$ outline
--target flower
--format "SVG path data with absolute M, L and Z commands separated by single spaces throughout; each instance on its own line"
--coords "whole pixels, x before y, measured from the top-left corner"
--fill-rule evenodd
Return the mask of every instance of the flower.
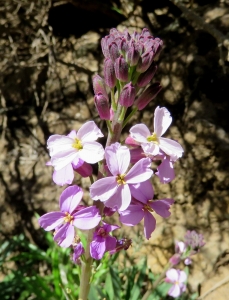
M 186 289 L 186 285 L 184 284 L 187 279 L 187 276 L 185 272 L 180 270 L 177 270 L 173 268 L 166 272 L 166 276 L 165 281 L 173 284 L 171 288 L 169 289 L 168 294 L 169 295 L 174 298 L 176 298 L 180 296 Z
M 137 224 L 144 218 L 144 233 L 146 238 L 149 239 L 152 233 L 156 227 L 156 220 L 152 214 L 155 211 L 159 215 L 165 218 L 170 216 L 171 213 L 169 212 L 170 206 L 174 203 L 174 199 L 165 199 L 153 201 L 151 199 L 153 198 L 154 194 L 153 188 L 151 183 L 148 179 L 147 181 L 137 184 L 132 187 L 132 193 L 133 197 L 140 201 L 134 201 L 132 205 L 131 203 L 128 208 L 120 213 L 120 222 L 128 226 L 133 226 Z
M 82 242 L 79 242 L 75 244 L 74 243 L 73 248 L 72 261 L 75 263 L 79 265 L 80 263 L 80 259 L 79 259 L 81 255 L 85 252 Z
M 191 247 L 191 248 L 194 252 L 195 253 L 199 251 L 199 249 L 205 245 L 204 238 L 202 234 L 199 234 L 195 231 L 194 230 L 190 231 L 188 230 L 185 235 L 185 243 L 186 245 Z
M 77 165 L 80 159 L 88 163 L 95 163 L 103 159 L 104 155 L 104 150 L 101 144 L 94 142 L 100 137 L 104 137 L 100 130 L 94 122 L 95 121 L 89 121 L 84 124 L 77 132 L 77 134 L 75 130 L 71 131 L 68 136 L 58 135 L 53 135 L 49 137 L 47 143 L 51 158 L 51 163 L 55 170 L 60 170 L 62 169 L 71 163 Z
M 149 130 L 145 124 L 137 124 L 130 128 L 130 137 L 139 143 L 140 143 L 143 150 L 146 155 L 150 155 L 154 156 L 158 155 L 160 148 L 166 154 L 171 157 L 172 161 L 176 161 L 180 157 L 182 156 L 183 150 L 180 144 L 173 140 L 166 138 L 161 137 L 166 131 L 170 125 L 172 121 L 172 117 L 170 115 L 169 111 L 164 107 L 160 108 L 159 106 L 155 109 L 154 118 L 154 132 L 151 134 Z
M 78 228 L 83 230 L 87 230 L 93 228 L 98 225 L 101 219 L 98 209 L 94 206 L 89 207 L 85 208 L 79 205 L 83 195 L 82 189 L 76 185 L 67 188 L 63 191 L 60 197 L 60 212 L 51 212 L 44 215 L 39 218 L 39 223 L 41 227 L 48 231 L 55 229 L 54 238 L 58 243 L 61 247 L 69 247 L 72 243 L 74 239 L 75 233 L 74 226 Z
M 109 251 L 115 249 L 116 245 L 116 238 L 109 235 L 109 233 L 116 229 L 121 228 L 119 227 L 120 226 L 107 224 L 103 222 L 103 226 L 98 227 L 95 231 L 93 237 L 93 239 L 90 245 L 90 251 L 91 257 L 92 257 L 97 260 L 101 259 L 106 251 Z
M 111 255 L 116 253 L 122 250 L 122 249 L 124 250 L 128 250 L 128 249 L 132 244 L 132 240 L 127 238 L 123 238 L 121 239 L 116 241 L 116 245 L 115 249 L 114 249 L 109 252 Z
M 128 167 L 130 162 L 130 153 L 129 149 L 125 146 L 121 146 L 118 142 L 110 146 L 106 147 L 105 151 L 105 155 L 107 166 L 112 176 L 105 177 L 98 180 L 91 185 L 90 190 L 91 198 L 94 200 L 99 200 L 103 202 L 105 206 L 119 209 L 121 211 L 126 209 L 129 205 L 131 201 L 131 189 L 134 184 L 145 181 L 152 176 L 153 172 L 150 167 L 151 165 L 151 160 L 148 158 L 142 158 L 127 172 Z

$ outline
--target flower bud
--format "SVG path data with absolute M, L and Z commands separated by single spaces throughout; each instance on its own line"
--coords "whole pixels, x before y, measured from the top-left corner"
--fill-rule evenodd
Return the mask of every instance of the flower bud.
M 156 60 L 159 56 L 162 50 L 163 42 L 163 41 L 158 38 L 157 38 L 154 40 L 155 42 L 152 48 L 155 54 L 154 60 L 155 58 Z
M 106 84 L 111 88 L 113 88 L 116 84 L 116 79 L 114 65 L 113 61 L 109 58 L 107 58 L 104 63 L 104 79 Z
M 154 50 L 150 50 L 146 52 L 142 55 L 140 60 L 137 66 L 136 71 L 140 73 L 142 73 L 146 71 L 152 63 L 155 55 L 153 51 Z
M 101 119 L 106 120 L 110 120 L 110 110 L 108 97 L 107 99 L 102 93 L 98 93 L 94 98 L 95 104 L 96 107 L 98 112 Z
M 127 63 L 131 66 L 136 66 L 138 62 L 140 55 L 135 46 L 136 45 L 134 45 L 130 47 L 127 52 L 126 57 Z
M 119 102 L 122 106 L 129 107 L 133 105 L 135 98 L 135 88 L 132 84 L 131 82 L 126 85 L 125 85 L 120 94 Z
M 146 72 L 142 73 L 139 77 L 137 81 L 137 86 L 140 87 L 144 87 L 151 81 L 155 74 L 157 70 L 157 67 L 154 62 L 153 62 L 149 68 L 148 68 Z
M 83 162 L 83 164 L 79 167 L 75 169 L 73 169 L 83 177 L 88 177 L 92 175 L 93 171 L 92 167 L 89 163 L 85 162 Z
M 110 56 L 110 58 L 111 58 L 114 63 L 115 61 L 119 56 L 119 52 L 118 47 L 116 43 L 117 42 L 112 42 L 109 46 L 108 48 Z
M 139 145 L 139 147 L 131 149 L 130 148 L 130 153 L 131 157 L 130 162 L 131 164 L 135 164 L 137 162 L 141 159 L 146 157 L 146 156 L 141 147 Z
M 181 260 L 181 255 L 177 253 L 178 254 L 174 254 L 169 260 L 169 261 L 173 267 L 174 266 L 177 265 Z
M 118 46 L 119 46 L 119 50 L 120 54 L 124 56 L 124 58 L 128 49 L 128 45 L 125 38 L 122 38 L 122 39 Z
M 115 70 L 115 74 L 117 78 L 118 79 L 123 82 L 127 82 L 128 80 L 128 65 L 122 55 L 120 57 L 116 59 L 114 66 Z
M 105 96 L 108 100 L 108 97 L 106 89 L 104 82 L 104 80 L 97 74 L 95 75 L 94 75 L 92 79 L 93 85 L 94 94 L 96 94 L 100 93 L 104 95 L 104 98 Z
M 153 100 L 160 91 L 162 88 L 159 82 L 156 82 L 147 88 L 139 97 L 136 102 L 136 106 L 138 107 L 138 110 L 141 110 L 146 107 L 146 106 L 149 102 Z
M 105 58 L 109 58 L 108 43 L 108 36 L 104 36 L 106 37 L 102 38 L 101 42 L 101 46 L 103 54 L 105 57 Z

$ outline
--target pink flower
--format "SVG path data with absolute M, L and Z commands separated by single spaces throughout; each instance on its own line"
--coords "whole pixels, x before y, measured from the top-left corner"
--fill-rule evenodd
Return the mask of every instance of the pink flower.
M 174 199 L 165 199 L 153 201 L 151 200 L 154 195 L 153 188 L 151 183 L 148 179 L 147 181 L 137 184 L 132 187 L 132 193 L 133 197 L 140 201 L 134 201 L 134 204 L 129 205 L 127 209 L 121 212 L 120 213 L 120 222 L 128 226 L 133 226 L 137 224 L 144 218 L 144 233 L 146 238 L 149 239 L 152 233 L 156 227 L 156 220 L 152 214 L 154 211 L 162 217 L 166 218 L 170 216 L 170 206 L 174 203 Z
M 173 268 L 166 272 L 166 277 L 165 281 L 173 284 L 169 291 L 168 290 L 168 295 L 169 295 L 174 298 L 176 298 L 180 296 L 186 289 L 185 281 L 187 280 L 187 276 L 185 272 L 180 270 L 177 270 Z
M 101 144 L 94 142 L 100 137 L 104 137 L 100 130 L 97 126 L 93 121 L 89 121 L 80 128 L 77 133 L 73 129 L 68 136 L 58 135 L 53 135 L 49 137 L 47 143 L 51 158 L 51 163 L 56 171 L 60 170 L 68 166 L 70 168 L 69 164 L 73 163 L 74 165 L 78 165 L 79 159 L 80 159 L 88 163 L 95 163 L 103 159 L 104 155 L 104 150 Z
M 115 225 L 107 224 L 103 222 L 103 226 L 97 227 L 94 233 L 92 243 L 91 241 L 90 247 L 90 251 L 91 257 L 92 257 L 97 260 L 101 259 L 106 251 L 114 250 L 116 246 L 116 238 L 109 235 L 109 233 L 116 229 L 120 228 L 119 226 Z
M 110 172 L 114 176 L 109 176 L 98 180 L 91 185 L 90 189 L 90 193 L 93 200 L 98 200 L 103 201 L 105 206 L 119 209 L 121 211 L 126 209 L 129 205 L 131 201 L 131 190 L 133 185 L 139 182 L 145 181 L 151 177 L 153 173 L 150 167 L 151 165 L 151 160 L 148 158 L 144 158 L 140 160 L 128 171 L 127 171 L 130 161 L 130 153 L 129 149 L 125 146 L 121 146 L 119 143 L 115 143 L 105 149 L 105 155 L 107 166 Z
M 154 131 L 152 135 L 146 125 L 142 124 L 138 124 L 131 127 L 130 132 L 130 137 L 134 139 L 136 142 L 140 143 L 142 148 L 146 155 L 151 155 L 155 156 L 158 155 L 160 149 L 166 153 L 174 161 L 181 157 L 183 152 L 183 149 L 180 144 L 173 140 L 161 137 L 166 131 L 170 125 L 172 121 L 172 117 L 170 115 L 169 111 L 164 107 L 158 107 L 155 109 L 154 126 Z
M 67 188 L 63 191 L 60 197 L 60 212 L 51 212 L 44 215 L 39 218 L 39 223 L 41 227 L 48 231 L 55 229 L 54 240 L 58 242 L 61 247 L 69 247 L 72 243 L 74 239 L 75 235 L 75 231 L 74 226 L 80 229 L 85 230 L 91 229 L 98 225 L 101 219 L 98 209 L 94 206 L 89 207 L 85 208 L 79 205 L 83 195 L 82 189 L 76 185 Z

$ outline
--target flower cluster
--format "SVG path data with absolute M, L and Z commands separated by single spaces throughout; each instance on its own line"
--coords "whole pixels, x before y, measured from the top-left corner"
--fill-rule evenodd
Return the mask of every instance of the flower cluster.
M 62 193 L 60 197 L 60 211 L 47 213 L 39 218 L 39 223 L 41 227 L 48 231 L 54 230 L 54 240 L 62 247 L 72 247 L 73 251 L 72 261 L 79 263 L 84 253 L 89 253 L 92 258 L 100 260 L 106 252 L 112 254 L 123 249 L 127 250 L 131 244 L 131 240 L 124 238 L 117 239 L 112 235 L 113 231 L 117 232 L 121 225 L 134 226 L 144 219 L 144 236 L 149 239 L 156 227 L 155 213 L 164 218 L 170 217 L 170 208 L 175 200 L 168 198 L 155 200 L 151 177 L 155 174 L 162 183 L 168 183 L 175 178 L 174 163 L 183 155 L 183 149 L 177 141 L 162 137 L 173 121 L 169 111 L 164 107 L 156 107 L 154 114 L 153 131 L 143 124 L 137 124 L 131 127 L 124 145 L 119 142 L 121 133 L 123 128 L 137 110 L 142 110 L 157 94 L 162 89 L 158 82 L 151 83 L 157 69 L 155 61 L 162 49 L 163 42 L 158 38 L 154 38 L 146 28 L 140 33 L 129 34 L 127 30 L 123 33 L 113 28 L 108 35 L 102 39 L 102 50 L 105 57 L 104 64 L 104 79 L 97 74 L 93 78 L 93 82 L 95 106 L 101 119 L 106 120 L 109 133 L 105 149 L 97 140 L 104 135 L 93 121 L 87 121 L 78 131 L 72 130 L 67 136 L 55 134 L 49 137 L 47 145 L 51 159 L 47 164 L 54 168 L 53 181 L 59 185 L 70 185 Z M 72 185 L 76 171 L 83 177 L 89 176 L 92 183 L 90 187 L 90 197 L 94 201 L 92 206 L 80 204 L 83 197 L 83 191 L 78 185 Z M 87 245 L 83 245 L 76 230 L 91 230 L 90 238 Z M 171 270 L 166 276 L 182 283 L 185 277 L 181 271 L 176 277 Z M 98 178 L 95 182 L 91 164 L 99 164 Z M 110 217 L 114 212 L 119 216 L 120 225 L 112 224 Z M 158 162 L 157 170 L 153 170 L 152 165 L 154 161 Z M 171 294 L 175 295 L 179 292 L 177 286 Z M 133 108 L 127 117 L 127 108 Z M 201 243 L 196 241 L 195 248 L 199 247 Z M 183 286 L 179 285 L 180 290 L 184 290 Z M 111 101 L 109 99 L 108 87 L 109 88 Z

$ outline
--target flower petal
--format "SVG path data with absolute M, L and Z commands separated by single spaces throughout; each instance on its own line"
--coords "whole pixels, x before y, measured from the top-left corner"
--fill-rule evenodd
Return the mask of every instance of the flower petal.
M 78 152 L 72 146 L 72 149 L 56 153 L 55 155 L 51 157 L 51 162 L 55 170 L 59 170 L 63 168 L 70 163 L 75 159 L 78 157 Z
M 106 146 L 105 154 L 106 162 L 108 167 L 110 171 L 113 175 L 117 175 L 124 174 L 126 171 L 129 165 L 130 161 L 130 153 L 129 149 L 125 146 L 121 146 L 121 144 L 117 143 L 115 143 L 111 145 L 107 147 Z
M 97 260 L 100 260 L 103 256 L 106 250 L 106 246 L 105 239 L 101 237 L 97 237 L 96 240 L 93 240 L 90 245 L 90 251 L 91 257 L 92 257 Z
M 38 219 L 38 221 L 40 225 L 44 230 L 48 231 L 52 230 L 61 225 L 64 221 L 64 219 L 65 215 L 61 212 L 50 212 L 45 214 Z
M 77 136 L 77 134 L 75 130 L 73 130 L 66 136 L 69 137 L 72 139 L 75 139 Z
M 126 183 L 130 184 L 134 184 L 145 181 L 150 178 L 153 174 L 153 172 L 150 168 L 151 166 L 151 162 L 150 158 L 143 158 L 137 162 L 129 171 L 125 177 L 125 179 Z
M 63 152 L 68 151 L 72 149 L 73 140 L 72 138 L 61 135 L 51 135 L 48 140 L 47 143 L 47 147 L 49 150 L 50 155 L 51 157 L 55 155 L 60 152 Z
M 143 152 L 147 155 L 155 156 L 158 155 L 159 151 L 159 146 L 156 144 L 152 142 L 147 142 L 149 143 L 142 143 L 141 145 Z
M 173 166 L 173 162 L 170 161 L 169 157 L 166 157 L 166 159 L 162 161 L 162 163 L 157 167 L 158 172 L 154 173 L 159 177 L 161 183 L 168 183 L 172 181 L 175 177 L 175 174 Z
M 143 218 L 144 216 L 144 212 L 141 205 L 129 205 L 127 209 L 123 211 L 120 212 L 120 222 L 128 226 L 134 226 L 140 222 Z
M 90 194 L 92 199 L 95 200 L 105 201 L 109 199 L 116 191 L 118 187 L 117 181 L 115 176 L 111 176 L 109 177 L 101 178 L 93 183 L 90 188 Z
M 116 247 L 116 243 L 117 241 L 115 237 L 107 236 L 106 239 L 106 251 L 110 251 L 115 249 Z
M 178 281 L 179 277 L 179 274 L 177 270 L 173 268 L 171 269 L 169 269 L 166 273 L 166 278 L 169 280 L 166 282 L 170 282 L 172 283 Z
M 83 149 L 79 151 L 79 157 L 83 160 L 88 163 L 96 163 L 104 159 L 104 149 L 101 144 L 91 141 L 93 142 L 85 142 L 83 145 Z
M 54 236 L 54 240 L 57 242 L 60 247 L 64 247 L 65 248 L 69 247 L 72 243 L 74 239 L 75 231 L 74 226 L 73 226 L 68 223 L 65 224 L 59 228 Z
M 159 138 L 159 145 L 162 150 L 168 155 L 170 156 L 173 161 L 175 161 L 179 158 L 182 157 L 184 151 L 180 144 L 177 142 L 173 140 L 165 138 Z
M 121 211 L 126 209 L 129 205 L 131 201 L 131 195 L 130 190 L 128 185 L 127 184 L 125 185 L 119 185 L 117 189 L 113 196 L 110 197 L 104 204 L 105 206 L 115 208 L 120 210 Z
M 170 207 L 174 202 L 174 200 L 172 199 L 160 199 L 162 200 L 157 200 L 152 202 L 150 205 L 157 214 L 164 218 L 166 218 L 170 216 L 171 214 L 170 210 L 169 212 Z
M 63 212 L 67 212 L 71 214 L 76 208 L 79 204 L 81 200 L 83 195 L 83 190 L 78 186 L 76 184 L 65 189 L 60 196 L 60 210 Z
M 88 121 L 78 130 L 77 134 L 77 138 L 81 140 L 83 142 L 81 143 L 96 141 L 99 137 L 103 137 L 104 136 L 101 131 L 97 126 L 94 121 Z
M 92 207 L 89 207 L 82 209 L 74 214 L 73 213 L 74 219 L 73 224 L 78 228 L 84 230 L 92 229 L 98 225 L 101 219 L 101 217 L 99 214 L 99 210 L 94 206 L 90 206 Z
M 145 212 L 144 219 L 144 232 L 146 239 L 148 239 L 149 240 L 153 231 L 155 230 L 156 226 L 156 220 L 153 215 L 149 212 Z
M 152 184 L 150 180 L 146 180 L 146 181 L 134 185 L 130 185 L 131 195 L 136 199 L 144 203 L 147 203 L 148 200 L 152 200 L 154 196 L 154 192 Z
M 147 143 L 147 136 L 148 138 L 151 134 L 149 130 L 145 124 L 137 124 L 130 128 L 130 137 L 134 139 L 136 141 L 140 143 Z
M 169 295 L 172 297 L 176 298 L 180 296 L 181 292 L 179 285 L 175 284 L 169 289 L 168 294 Z
M 63 168 L 59 170 L 54 170 L 53 175 L 53 181 L 58 185 L 62 186 L 66 184 L 71 184 L 74 178 L 74 173 L 71 162 L 67 165 Z
M 164 107 L 160 108 L 159 106 L 155 109 L 154 116 L 154 131 L 157 135 L 159 137 L 163 135 L 166 131 L 170 125 L 172 121 L 172 118 L 169 111 Z
M 179 282 L 182 283 L 186 282 L 187 278 L 187 274 L 183 271 L 180 270 L 179 273 Z

